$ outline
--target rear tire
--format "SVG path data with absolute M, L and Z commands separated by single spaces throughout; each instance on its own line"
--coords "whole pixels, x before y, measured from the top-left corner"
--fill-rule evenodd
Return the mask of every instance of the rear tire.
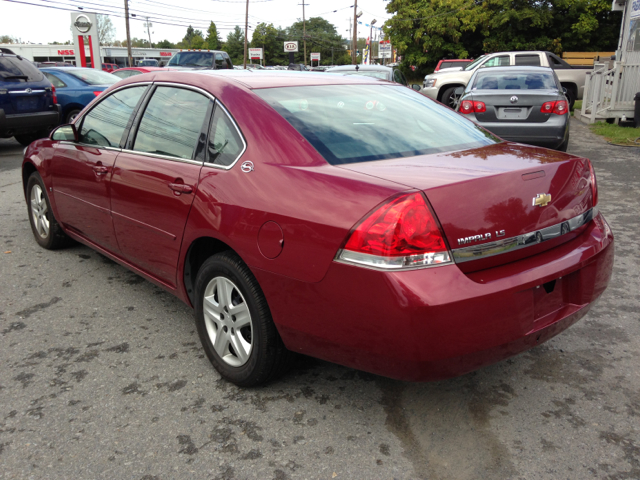
M 210 361 L 223 378 L 241 387 L 251 387 L 266 383 L 282 375 L 289 367 L 293 359 L 293 354 L 286 349 L 274 325 L 267 302 L 257 281 L 247 266 L 234 252 L 226 251 L 215 255 L 206 260 L 199 270 L 195 281 L 196 301 L 195 309 L 197 330 L 205 352 Z
M 564 87 L 567 89 L 567 93 L 565 95 L 567 99 L 569 106 L 569 111 L 571 111 L 574 107 L 576 101 L 577 95 L 573 88 L 571 87 Z
M 45 130 L 34 133 L 15 135 L 15 139 L 23 146 L 29 146 L 32 142 L 41 138 L 44 138 L 48 136 L 48 131 Z
M 82 111 L 78 109 L 74 109 L 67 114 L 65 122 L 66 124 L 70 124 L 77 116 L 77 115 Z
M 563 142 L 556 150 L 563 152 L 566 152 L 568 148 L 569 140 L 569 135 L 567 135 L 567 137 Z
M 45 249 L 53 250 L 65 247 L 73 243 L 73 242 L 64 232 L 58 223 L 53 214 L 49 200 L 46 192 L 46 188 L 39 174 L 35 172 L 28 178 L 26 194 L 29 219 L 33 234 L 37 243 Z

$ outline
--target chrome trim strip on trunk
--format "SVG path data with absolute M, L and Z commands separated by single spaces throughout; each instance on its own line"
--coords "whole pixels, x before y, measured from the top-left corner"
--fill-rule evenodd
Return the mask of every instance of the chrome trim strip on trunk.
M 17 90 L 10 91 L 7 93 L 12 94 L 24 94 L 39 93 L 43 93 L 46 91 L 43 89 L 36 89 L 38 90 L 33 89 L 29 91 L 27 90 L 21 90 L 19 91 Z
M 509 238 L 478 245 L 460 248 L 452 250 L 453 259 L 455 263 L 461 263 L 497 255 L 514 251 L 544 242 L 567 234 L 577 229 L 590 222 L 598 213 L 597 206 L 579 215 L 561 223 L 535 231 Z

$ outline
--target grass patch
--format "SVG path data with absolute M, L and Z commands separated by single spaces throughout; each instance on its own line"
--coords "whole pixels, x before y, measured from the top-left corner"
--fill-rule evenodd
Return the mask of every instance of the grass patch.
M 574 108 L 571 109 L 571 114 L 573 117 L 574 111 L 575 110 L 576 110 L 580 111 L 582 107 L 582 100 L 578 100 L 574 102 Z
M 626 127 L 621 126 L 604 122 L 598 122 L 589 126 L 589 127 L 593 133 L 603 136 L 609 142 L 616 144 L 628 146 L 635 146 L 640 147 L 640 128 Z

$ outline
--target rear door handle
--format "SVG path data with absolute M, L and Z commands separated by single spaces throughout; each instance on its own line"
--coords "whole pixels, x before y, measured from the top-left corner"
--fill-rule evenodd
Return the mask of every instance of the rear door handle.
M 109 169 L 108 167 L 100 165 L 96 165 L 92 167 L 96 174 L 99 175 L 103 175 L 107 173 L 108 173 Z
M 186 193 L 184 194 L 189 194 L 193 192 L 193 187 L 189 185 L 181 183 L 169 183 L 169 188 L 173 190 L 177 194 Z

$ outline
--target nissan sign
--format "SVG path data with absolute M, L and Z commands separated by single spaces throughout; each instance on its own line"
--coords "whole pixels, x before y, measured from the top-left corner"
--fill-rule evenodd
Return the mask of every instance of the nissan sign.
M 284 42 L 284 52 L 289 53 L 289 52 L 293 53 L 298 52 L 298 41 L 291 41 L 287 42 Z
M 86 33 L 91 29 L 92 25 L 92 24 L 88 17 L 84 15 L 78 15 L 75 20 L 73 24 L 80 33 Z

